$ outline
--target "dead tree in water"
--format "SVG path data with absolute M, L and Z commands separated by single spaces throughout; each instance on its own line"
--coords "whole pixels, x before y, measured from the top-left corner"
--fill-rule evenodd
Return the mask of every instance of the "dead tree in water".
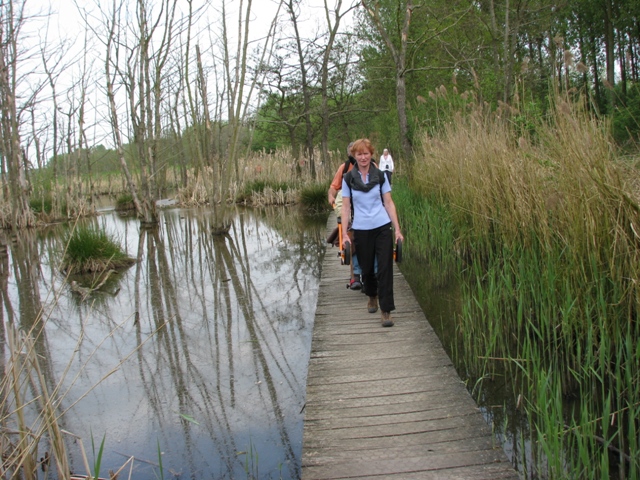
M 155 202 L 159 195 L 157 180 L 162 174 L 162 167 L 158 165 L 158 145 L 162 132 L 161 105 L 163 101 L 162 80 L 168 76 L 165 68 L 174 36 L 173 29 L 174 17 L 177 0 L 163 0 L 153 7 L 159 10 L 155 19 L 144 0 L 136 0 L 136 38 L 131 46 L 121 43 L 126 41 L 126 34 L 119 30 L 122 24 L 124 29 L 129 27 L 127 20 L 123 22 L 124 2 L 117 6 L 114 0 L 112 14 L 108 22 L 107 55 L 106 61 L 107 93 L 110 107 L 112 127 L 120 162 L 138 215 L 142 223 L 150 225 L 158 224 L 158 216 Z M 128 111 L 135 149 L 136 170 L 138 174 L 139 186 L 134 183 L 125 157 L 115 96 L 116 82 L 124 87 L 129 105 Z

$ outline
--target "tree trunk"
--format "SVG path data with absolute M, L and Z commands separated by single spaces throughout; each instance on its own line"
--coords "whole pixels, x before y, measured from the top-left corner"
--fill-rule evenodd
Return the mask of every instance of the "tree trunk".
M 620 73 L 621 87 L 621 91 L 623 98 L 626 98 L 627 90 L 627 73 L 625 53 L 625 41 L 626 39 L 624 33 L 618 31 L 618 57 Z
M 594 86 L 594 92 L 597 106 L 600 114 L 603 106 L 601 102 L 603 99 L 601 89 L 601 83 L 599 74 L 598 61 L 598 54 L 597 43 L 595 37 L 591 31 L 590 38 L 590 46 L 591 60 L 593 72 Z
M 398 120 L 400 132 L 400 136 L 404 159 L 410 163 L 413 159 L 412 154 L 413 148 L 409 133 L 408 120 L 406 110 L 406 80 L 405 76 L 407 71 L 406 62 L 407 47 L 412 13 L 414 8 L 413 0 L 408 0 L 406 4 L 405 14 L 399 40 L 400 44 L 398 49 L 384 26 L 380 17 L 378 4 L 374 1 L 372 5 L 369 0 L 361 0 L 370 18 L 380 34 L 390 52 L 395 65 L 396 75 L 396 96 Z
M 409 130 L 406 109 L 406 80 L 404 75 L 404 71 L 399 71 L 396 81 L 396 91 L 397 103 L 398 119 L 400 131 L 400 136 L 405 160 L 411 161 L 412 157 L 412 151 L 413 149 L 409 134 Z
M 306 62 L 309 60 L 304 57 L 298 23 L 298 19 L 295 10 L 294 0 L 288 0 L 286 5 L 289 12 L 294 29 L 295 35 L 295 42 L 297 50 L 301 76 L 301 84 L 303 95 L 304 111 L 304 115 L 306 131 L 306 138 L 305 149 L 310 168 L 311 177 L 315 180 L 316 176 L 314 153 L 314 142 L 313 129 L 311 115 L 311 95 L 309 83 L 307 77 L 307 71 Z
M 607 80 L 612 88 L 615 84 L 615 41 L 613 21 L 613 11 L 612 0 L 605 0 L 605 17 L 604 15 L 605 23 L 604 40 L 605 46 L 606 64 Z
M 500 67 L 499 42 L 498 40 L 499 34 L 497 23 L 494 0 L 489 0 L 489 8 L 491 31 L 492 56 L 493 58 L 493 67 L 495 72 L 500 72 Z M 496 92 L 497 97 L 496 100 L 502 96 L 501 92 Z
M 143 205 L 138 195 L 135 183 L 128 168 L 124 154 L 124 149 L 120 131 L 111 70 L 112 58 L 112 49 L 118 50 L 120 46 L 115 40 L 115 32 L 117 25 L 116 11 L 114 10 L 109 27 L 109 33 L 107 38 L 105 68 L 105 72 L 107 87 L 107 96 L 109 105 L 111 120 L 111 126 L 118 157 L 125 179 L 126 187 L 131 195 L 138 216 L 143 223 L 152 223 L 156 217 L 155 211 L 150 212 L 147 207 Z M 155 201 L 152 207 L 155 208 Z
M 321 117 L 322 121 L 321 148 L 322 163 L 324 167 L 328 166 L 329 159 L 328 148 L 329 125 L 328 88 L 329 62 L 334 43 L 342 17 L 354 7 L 347 9 L 344 13 L 340 13 L 340 9 L 342 5 L 342 0 L 338 0 L 335 6 L 335 22 L 332 26 L 330 12 L 327 4 L 327 0 L 325 0 L 324 5 L 325 15 L 329 32 L 329 38 L 324 52 L 321 73 L 322 71 L 321 86 Z
M 8 190 L 10 197 L 11 213 L 10 224 L 3 226 L 15 229 L 35 226 L 35 218 L 29 206 L 29 189 L 24 168 L 19 129 L 20 123 L 16 101 L 17 68 L 19 48 L 17 35 L 24 17 L 22 10 L 15 16 L 13 1 L 6 4 L 0 4 L 0 122 L 1 151 L 7 171 Z M 15 5 L 19 7 L 24 5 Z

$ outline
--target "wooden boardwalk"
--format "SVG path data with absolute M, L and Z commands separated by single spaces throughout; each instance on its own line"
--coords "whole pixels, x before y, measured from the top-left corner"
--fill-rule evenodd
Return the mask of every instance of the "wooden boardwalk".
M 392 314 L 396 326 L 389 328 L 380 327 L 380 312 L 369 314 L 366 309 L 367 297 L 360 292 L 346 289 L 349 267 L 341 265 L 337 249 L 328 245 L 324 260 L 316 313 L 307 383 L 302 462 L 302 480 L 359 478 L 430 479 L 518 479 L 519 475 L 511 465 L 501 447 L 494 442 L 491 431 L 457 373 L 402 275 L 395 268 L 394 287 L 396 310 Z M 332 214 L 327 225 L 328 233 L 336 222 Z

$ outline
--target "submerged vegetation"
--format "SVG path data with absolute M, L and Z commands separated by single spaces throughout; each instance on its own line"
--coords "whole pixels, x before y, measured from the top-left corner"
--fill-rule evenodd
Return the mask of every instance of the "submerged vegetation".
M 515 107 L 491 111 L 482 106 L 465 107 L 470 113 L 456 114 L 437 132 L 423 137 L 408 191 L 396 196 L 412 253 L 460 274 L 463 293 L 463 310 L 458 321 L 460 343 L 454 347 L 480 396 L 483 383 L 503 377 L 506 385 L 512 387 L 511 400 L 524 411 L 530 437 L 520 440 L 531 445 L 529 453 L 521 449 L 527 476 L 555 478 L 605 478 L 615 474 L 622 478 L 636 478 L 640 473 L 637 445 L 640 413 L 640 360 L 638 316 L 640 293 L 640 187 L 636 159 L 618 153 L 607 122 L 597 118 L 578 101 L 558 96 L 548 117 L 527 116 Z

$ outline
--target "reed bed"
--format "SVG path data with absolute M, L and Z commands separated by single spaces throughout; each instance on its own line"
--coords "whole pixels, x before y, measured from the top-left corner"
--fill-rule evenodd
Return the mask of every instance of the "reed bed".
M 609 124 L 591 115 L 580 101 L 575 102 L 559 97 L 546 117 L 528 117 L 516 108 L 504 105 L 496 112 L 479 105 L 453 117 L 438 133 L 424 136 L 412 173 L 412 190 L 419 209 L 402 208 L 402 215 L 425 215 L 410 221 L 422 230 L 411 244 L 426 243 L 425 253 L 463 272 L 463 309 L 458 325 L 464 346 L 460 353 L 469 372 L 478 379 L 507 375 L 514 395 L 525 410 L 532 434 L 533 458 L 539 459 L 528 474 L 553 478 L 638 478 L 640 463 L 637 446 L 640 399 L 640 353 L 638 324 L 640 257 L 640 189 L 635 159 L 621 157 L 609 133 Z
M 290 149 L 284 148 L 271 153 L 261 152 L 251 152 L 238 160 L 238 175 L 230 185 L 230 190 L 227 194 L 227 200 L 252 206 L 287 205 L 299 203 L 305 189 L 319 184 L 328 185 L 339 165 L 347 157 L 345 153 L 331 152 L 327 162 L 320 161 L 321 156 L 319 151 L 314 152 L 315 161 L 313 165 L 305 158 L 295 159 Z M 177 198 L 182 205 L 203 205 L 209 203 L 208 186 L 215 184 L 215 172 L 210 168 L 203 169 L 189 169 L 187 177 L 187 184 L 179 188 Z
M 304 190 L 319 185 L 328 185 L 338 167 L 346 157 L 346 152 L 329 152 L 329 159 L 322 163 L 320 150 L 314 151 L 314 164 L 305 158 L 295 158 L 290 148 L 281 148 L 272 153 L 260 152 L 249 152 L 238 160 L 237 176 L 234 165 L 227 173 L 232 177 L 226 197 L 227 201 L 255 206 L 296 204 L 308 198 Z M 109 196 L 115 199 L 130 195 L 123 174 L 112 172 L 74 180 L 69 184 L 62 178 L 56 185 L 45 175 L 34 177 L 33 192 L 30 199 L 31 210 L 37 215 L 37 224 L 44 224 L 96 214 L 95 200 L 100 196 Z M 200 206 L 210 204 L 212 192 L 218 182 L 212 166 L 198 168 L 191 166 L 187 168 L 184 183 L 178 166 L 174 165 L 163 170 L 161 189 L 164 195 L 174 195 L 182 206 Z M 8 200 L 4 199 L 0 204 L 0 228 L 12 228 L 11 210 Z M 223 159 L 216 158 L 212 162 L 218 169 Z

